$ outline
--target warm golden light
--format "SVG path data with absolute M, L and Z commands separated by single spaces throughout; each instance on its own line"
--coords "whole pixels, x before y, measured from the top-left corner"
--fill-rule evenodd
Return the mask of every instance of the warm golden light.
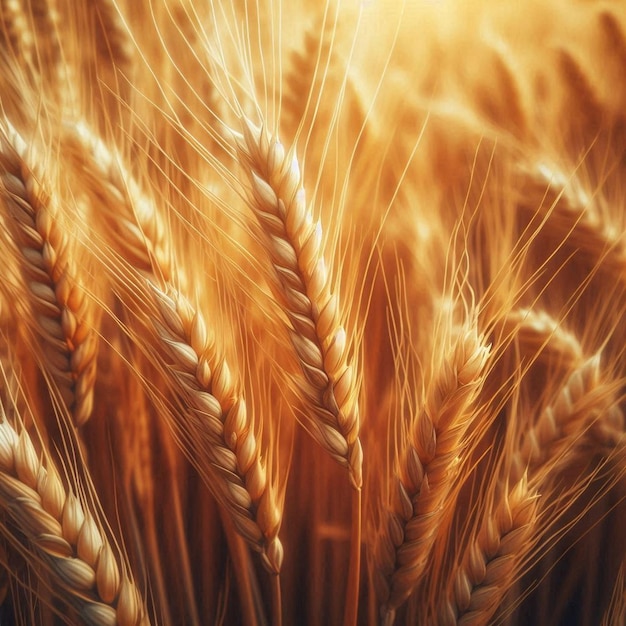
M 0 624 L 29 624 L 418 625 L 620 625 L 626 623 L 625 438 L 626 186 L 626 12 L 611 0 L 488 1 L 384 0 L 7 0 L 1 4 L 0 127 L 1 284 L 0 288 Z

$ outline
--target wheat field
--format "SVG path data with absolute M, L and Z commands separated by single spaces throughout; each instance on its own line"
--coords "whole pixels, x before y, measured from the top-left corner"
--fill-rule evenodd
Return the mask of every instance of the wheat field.
M 331 626 L 625 625 L 626 619 L 626 6 L 620 0 L 360 0 L 2 0 L 0 43 L 0 624 Z

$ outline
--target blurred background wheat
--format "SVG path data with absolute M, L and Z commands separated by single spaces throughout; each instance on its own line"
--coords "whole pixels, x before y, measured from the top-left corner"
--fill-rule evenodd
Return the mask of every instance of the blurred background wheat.
M 626 9 L 620 0 L 476 1 L 159 0 L 3 0 L 0 40 L 0 167 L 2 278 L 0 282 L 0 623 L 296 625 L 488 624 L 615 625 L 626 623 L 626 455 L 624 425 L 626 358 Z

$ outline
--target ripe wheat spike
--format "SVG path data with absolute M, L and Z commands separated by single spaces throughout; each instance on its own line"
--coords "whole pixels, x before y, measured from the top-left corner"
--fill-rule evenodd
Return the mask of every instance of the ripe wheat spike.
M 506 625 L 621 626 L 626 608 L 626 211 L 626 10 L 616 1 L 311 0 L 4 0 L 0 1 L 0 586 L 0 624 L 212 624 L 252 626 Z

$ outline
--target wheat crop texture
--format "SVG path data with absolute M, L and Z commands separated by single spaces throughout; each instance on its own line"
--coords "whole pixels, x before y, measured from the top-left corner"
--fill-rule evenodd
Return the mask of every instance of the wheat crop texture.
M 625 626 L 626 614 L 626 4 L 618 0 L 1 0 L 0 9 L 0 625 L 435 626 Z

